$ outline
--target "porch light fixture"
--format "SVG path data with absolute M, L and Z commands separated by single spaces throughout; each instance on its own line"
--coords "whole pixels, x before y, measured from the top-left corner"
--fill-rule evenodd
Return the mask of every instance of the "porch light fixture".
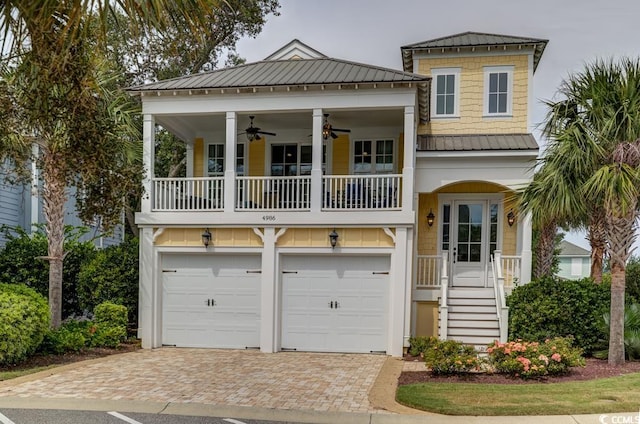
M 203 245 L 207 248 L 211 242 L 212 236 L 212 235 L 207 227 L 202 234 L 201 236 Z
M 431 208 L 430 211 L 428 215 L 427 216 L 427 223 L 429 227 L 433 226 L 435 218 L 435 216 Z
M 511 227 L 514 225 L 515 221 L 515 215 L 513 211 L 513 209 L 511 209 L 507 215 L 507 222 L 510 227 Z
M 339 236 L 337 232 L 335 231 L 335 227 L 332 232 L 329 235 L 330 243 L 333 250 L 336 247 Z

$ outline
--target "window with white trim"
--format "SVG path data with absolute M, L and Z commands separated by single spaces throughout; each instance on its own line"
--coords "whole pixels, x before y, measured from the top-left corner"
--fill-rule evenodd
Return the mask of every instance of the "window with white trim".
M 459 95 L 460 73 L 460 68 L 440 68 L 431 70 L 433 85 L 431 105 L 432 113 L 432 117 L 459 117 Z
M 380 174 L 389 173 L 393 173 L 394 169 L 394 139 L 381 139 L 377 140 L 354 140 L 353 168 L 355 174 L 371 174 L 375 173 Z
M 496 66 L 494 67 L 484 67 L 485 78 L 484 113 L 487 116 L 503 116 L 512 114 L 513 78 L 513 66 Z
M 207 151 L 207 176 L 220 176 L 224 175 L 225 165 L 225 143 L 209 143 Z M 236 174 L 240 176 L 245 175 L 245 143 L 240 143 L 236 145 Z
M 582 273 L 582 262 L 583 264 L 582 258 L 578 258 L 574 257 L 575 258 L 571 258 L 571 276 L 580 276 Z

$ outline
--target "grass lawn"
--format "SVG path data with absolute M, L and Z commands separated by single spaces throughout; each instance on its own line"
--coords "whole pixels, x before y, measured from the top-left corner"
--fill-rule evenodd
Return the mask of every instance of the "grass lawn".
M 593 380 L 561 383 L 519 384 L 444 383 L 426 383 L 400 386 L 396 394 L 397 402 L 418 409 L 448 415 L 552 415 L 587 414 L 619 412 L 637 412 L 640 404 L 640 374 L 629 374 L 623 376 Z
M 56 367 L 60 365 L 51 365 L 49 366 L 44 366 L 25 369 L 21 369 L 12 371 L 0 371 L 0 381 L 3 381 L 12 379 L 35 373 Z

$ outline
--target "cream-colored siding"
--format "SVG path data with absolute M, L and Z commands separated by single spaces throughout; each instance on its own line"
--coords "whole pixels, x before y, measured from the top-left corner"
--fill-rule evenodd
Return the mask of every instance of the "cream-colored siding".
M 339 234 L 338 242 L 338 246 L 343 247 L 394 247 L 393 241 L 383 230 L 375 228 L 336 228 L 335 231 Z M 277 247 L 330 247 L 329 234 L 335 229 L 331 228 L 294 228 L 288 230 L 285 234 L 280 237 L 277 243 Z
M 424 302 L 416 302 L 416 317 L 415 336 L 429 337 L 438 335 L 438 302 Z
M 251 228 L 217 228 L 215 229 L 210 229 L 212 236 L 211 244 L 215 246 L 242 247 L 261 247 L 262 243 L 259 237 L 255 234 Z M 155 246 L 181 246 L 185 247 L 194 246 L 202 246 L 202 238 L 203 228 L 170 228 L 164 230 L 158 237 L 155 242 Z
M 196 138 L 194 141 L 193 157 L 194 174 L 193 172 L 194 177 L 202 177 L 206 176 L 204 168 L 205 160 L 205 151 L 204 140 L 201 138 Z
M 417 72 L 426 75 L 431 75 L 433 69 L 444 68 L 460 68 L 459 91 L 459 118 L 433 118 L 429 124 L 419 126 L 418 134 L 495 134 L 528 133 L 528 74 L 529 55 L 517 55 L 475 56 L 427 58 L 419 60 Z M 485 85 L 485 67 L 491 66 L 513 66 L 512 103 L 512 117 L 484 117 Z
M 340 134 L 337 138 L 332 141 L 332 147 L 333 151 L 332 158 L 332 175 L 348 175 L 350 167 L 350 139 L 348 135 L 344 134 Z

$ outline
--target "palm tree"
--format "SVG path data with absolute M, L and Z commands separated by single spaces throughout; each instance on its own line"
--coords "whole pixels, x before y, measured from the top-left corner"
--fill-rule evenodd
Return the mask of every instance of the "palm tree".
M 175 25 L 184 25 L 202 33 L 208 30 L 207 14 L 201 12 L 219 6 L 220 0 L 43 0 L 39 1 L 7 0 L 0 3 L 0 29 L 4 34 L 2 45 L 3 59 L 3 80 L 0 89 L 2 112 L 0 131 L 2 138 L 1 155 L 23 160 L 28 157 L 34 142 L 40 147 L 39 156 L 31 158 L 39 163 L 43 182 L 43 208 L 48 238 L 48 260 L 50 264 L 49 299 L 53 328 L 61 324 L 62 273 L 64 254 L 64 206 L 68 195 L 67 186 L 74 184 L 86 189 L 85 193 L 102 194 L 105 199 L 116 197 L 104 186 L 105 180 L 117 178 L 118 174 L 104 167 L 100 159 L 107 159 L 112 152 L 103 150 L 100 141 L 110 141 L 109 146 L 117 146 L 112 137 L 114 126 L 125 126 L 128 115 L 116 96 L 112 98 L 102 84 L 104 71 L 96 53 L 104 31 L 96 31 L 96 27 L 104 27 L 107 16 L 115 10 L 123 12 L 130 18 L 129 23 L 140 29 L 152 27 L 160 31 Z
M 611 261 L 611 319 L 609 345 L 609 363 L 618 365 L 624 363 L 624 312 L 625 268 L 636 233 L 638 209 L 638 200 L 640 196 L 640 61 L 625 58 L 619 61 L 597 61 L 586 66 L 584 70 L 571 76 L 560 85 L 559 92 L 561 100 L 549 103 L 550 110 L 546 128 L 551 140 L 549 149 L 553 153 L 549 161 L 553 166 L 571 170 L 570 178 L 575 179 L 576 193 L 587 206 L 588 221 L 590 226 L 601 225 L 606 236 L 606 251 Z

